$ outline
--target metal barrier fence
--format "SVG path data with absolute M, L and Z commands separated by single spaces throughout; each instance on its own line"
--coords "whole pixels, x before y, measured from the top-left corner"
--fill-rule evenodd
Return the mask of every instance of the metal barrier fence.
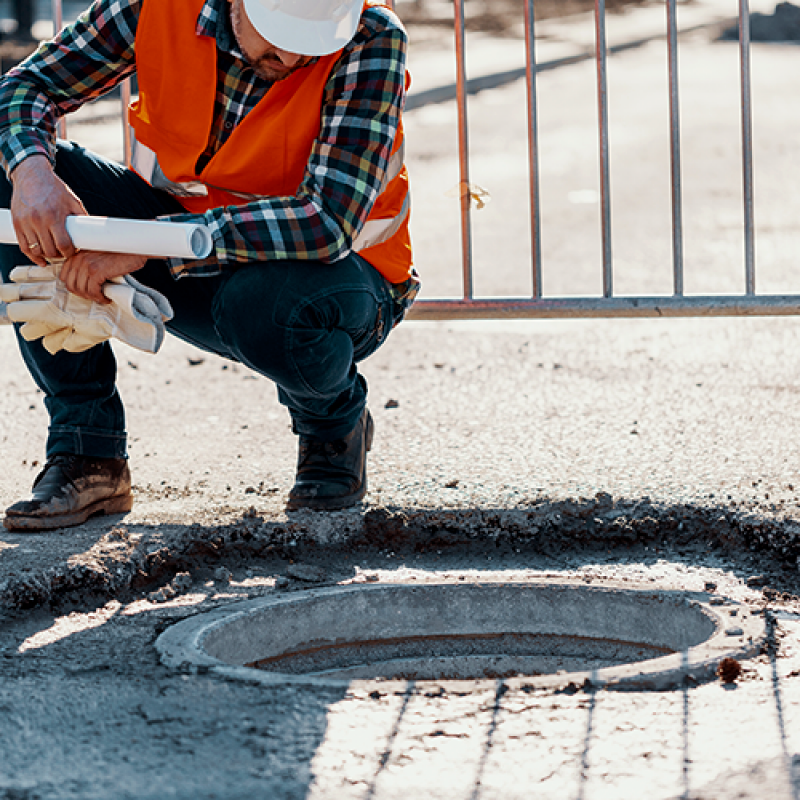
M 408 319 L 586 318 L 619 317 L 786 315 L 800 313 L 800 297 L 793 295 L 757 295 L 755 289 L 755 256 L 753 190 L 752 116 L 750 64 L 750 16 L 748 0 L 739 0 L 738 18 L 741 97 L 743 208 L 745 272 L 745 292 L 741 295 L 684 295 L 683 212 L 681 181 L 681 145 L 678 60 L 677 0 L 666 0 L 666 34 L 668 49 L 671 183 L 673 295 L 647 297 L 615 296 L 611 226 L 608 100 L 607 82 L 606 1 L 595 0 L 595 55 L 597 79 L 602 269 L 602 297 L 547 297 L 543 296 L 542 272 L 537 101 L 537 66 L 535 40 L 535 0 L 523 0 L 525 29 L 528 159 L 529 164 L 532 295 L 519 298 L 487 299 L 474 297 L 467 86 L 466 68 L 465 0 L 453 0 L 456 61 L 456 100 L 458 115 L 458 133 L 462 283 L 462 299 L 419 299 L 410 310 Z M 130 158 L 130 132 L 123 118 L 124 154 L 127 163 Z M 61 0 L 52 0 L 55 29 L 61 28 Z M 123 114 L 130 98 L 130 85 L 127 80 L 122 87 Z
M 755 286 L 751 78 L 750 73 L 750 18 L 748 0 L 739 1 L 739 25 L 742 135 L 743 215 L 745 253 L 745 293 L 733 296 L 688 296 L 684 294 L 683 211 L 681 183 L 681 147 L 678 62 L 677 0 L 666 0 L 669 77 L 669 106 L 672 208 L 672 251 L 673 295 L 661 297 L 615 297 L 611 229 L 606 23 L 605 0 L 595 0 L 595 53 L 597 80 L 603 297 L 555 298 L 542 296 L 542 279 L 537 100 L 537 71 L 534 12 L 535 0 L 525 0 L 526 62 L 531 229 L 532 296 L 518 299 L 476 299 L 473 294 L 473 271 L 470 191 L 461 192 L 462 300 L 418 300 L 408 318 L 423 319 L 474 319 L 513 318 L 780 315 L 800 313 L 800 297 L 788 295 L 756 295 Z M 470 187 L 465 48 L 464 0 L 454 0 L 457 71 L 457 97 L 459 137 L 460 186 Z

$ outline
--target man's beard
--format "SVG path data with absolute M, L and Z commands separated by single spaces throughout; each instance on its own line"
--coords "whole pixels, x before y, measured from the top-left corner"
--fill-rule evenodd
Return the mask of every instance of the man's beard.
M 268 81 L 275 82 L 285 79 L 298 69 L 308 64 L 311 59 L 307 58 L 300 59 L 297 64 L 290 68 L 285 67 L 276 54 L 270 54 L 257 58 L 248 53 L 242 43 L 242 0 L 230 4 L 233 33 L 239 49 L 248 64 L 258 76 Z

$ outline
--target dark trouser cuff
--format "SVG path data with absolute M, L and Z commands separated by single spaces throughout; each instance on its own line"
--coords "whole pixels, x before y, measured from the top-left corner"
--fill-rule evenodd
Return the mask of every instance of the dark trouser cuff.
M 59 427 L 50 427 L 46 450 L 48 459 L 56 455 L 65 453 L 102 458 L 127 458 L 127 437 L 125 433 L 116 433 L 105 430 L 82 427 L 73 428 Z

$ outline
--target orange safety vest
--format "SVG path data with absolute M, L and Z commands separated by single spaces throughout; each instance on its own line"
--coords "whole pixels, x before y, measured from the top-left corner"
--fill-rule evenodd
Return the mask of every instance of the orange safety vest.
M 212 208 L 243 203 L 258 198 L 295 195 L 303 179 L 312 146 L 320 131 L 323 89 L 341 52 L 331 54 L 275 83 L 238 126 L 201 171 L 196 173 L 197 160 L 205 152 L 211 130 L 217 79 L 216 40 L 196 34 L 196 25 L 204 0 L 159 0 L 143 4 L 135 41 L 139 98 L 130 105 L 128 116 L 135 138 L 132 168 L 152 184 L 170 190 L 190 213 L 201 213 Z M 403 160 L 403 132 L 401 123 L 394 143 L 384 182 L 365 224 L 351 246 L 393 284 L 403 282 L 410 276 L 412 261 L 408 224 L 409 210 L 408 176 Z M 383 4 L 375 0 L 367 0 L 364 7 Z

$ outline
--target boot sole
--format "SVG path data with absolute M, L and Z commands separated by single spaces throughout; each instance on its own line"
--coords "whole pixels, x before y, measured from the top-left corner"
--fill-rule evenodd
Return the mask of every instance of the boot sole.
M 304 510 L 302 509 L 324 511 L 339 510 L 353 506 L 362 500 L 366 493 L 367 489 L 367 482 L 365 478 L 359 491 L 349 495 L 341 497 L 295 500 L 288 500 L 286 504 L 286 510 L 289 511 Z
M 130 512 L 133 505 L 133 497 L 130 493 L 103 499 L 75 512 L 56 516 L 10 515 L 6 514 L 4 521 L 6 529 L 14 531 L 36 531 L 49 530 L 80 525 L 87 521 L 90 517 L 103 514 L 107 515 Z

